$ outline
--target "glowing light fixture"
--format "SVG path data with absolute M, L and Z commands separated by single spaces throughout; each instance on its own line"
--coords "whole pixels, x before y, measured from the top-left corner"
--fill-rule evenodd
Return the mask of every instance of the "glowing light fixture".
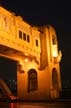
M 57 44 L 53 45 L 53 57 L 57 57 L 58 56 L 57 49 L 57 45 L 55 45 Z
M 28 56 L 28 54 L 26 53 L 23 55 Z
M 23 61 L 28 62 L 28 59 L 27 58 Z
M 53 57 L 57 57 L 57 52 L 53 52 Z

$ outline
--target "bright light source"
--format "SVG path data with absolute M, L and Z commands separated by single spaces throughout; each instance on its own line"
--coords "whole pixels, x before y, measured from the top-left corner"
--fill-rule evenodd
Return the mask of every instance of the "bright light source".
M 26 53 L 23 55 L 28 56 L 28 54 Z
M 53 57 L 57 57 L 58 56 L 57 49 L 57 45 L 55 45 L 57 44 L 53 45 Z
M 27 58 L 23 61 L 28 62 L 28 59 Z
M 53 52 L 53 57 L 57 57 L 57 52 Z

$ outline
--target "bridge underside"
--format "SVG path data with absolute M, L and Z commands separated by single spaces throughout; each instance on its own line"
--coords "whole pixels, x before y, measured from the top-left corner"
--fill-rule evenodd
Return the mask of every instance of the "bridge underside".
M 21 52 L 17 50 L 13 49 L 12 48 L 1 45 L 0 46 L 0 56 L 4 56 L 11 59 L 16 60 L 17 60 L 17 56 L 21 56 L 20 57 L 24 56 L 24 53 Z

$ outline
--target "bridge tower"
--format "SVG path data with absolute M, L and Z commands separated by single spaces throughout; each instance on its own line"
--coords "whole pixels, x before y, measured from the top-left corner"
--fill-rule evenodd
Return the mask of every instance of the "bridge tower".
M 59 63 L 61 59 L 62 53 L 61 55 L 61 51 L 58 51 L 58 42 L 55 30 L 52 26 L 34 27 L 33 27 L 24 21 L 23 20 L 20 16 L 15 16 L 15 14 L 7 10 L 0 6 L 0 56 L 2 56 L 15 60 L 17 63 L 17 94 L 20 99 L 27 100 L 34 100 L 32 101 L 39 100 L 47 100 L 51 99 L 58 98 L 60 94 L 59 94 L 61 90 L 61 82 L 60 71 L 60 67 Z

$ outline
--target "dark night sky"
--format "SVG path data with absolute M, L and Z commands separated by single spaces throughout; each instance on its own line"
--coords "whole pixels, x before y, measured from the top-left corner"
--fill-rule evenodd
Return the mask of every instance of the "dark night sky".
M 22 16 L 25 21 L 26 21 L 30 24 L 35 25 L 46 25 L 50 24 L 54 26 L 56 30 L 59 43 L 59 49 L 61 49 L 63 54 L 62 60 L 61 63 L 61 75 L 63 82 L 67 83 L 67 81 L 69 81 L 71 85 L 71 62 L 70 64 L 71 58 L 71 3 L 65 0 L 62 1 L 58 0 L 45 0 L 47 1 L 41 0 L 31 0 L 33 1 L 29 0 L 1 0 L 2 5 L 6 8 L 16 13 L 16 15 L 18 15 Z

